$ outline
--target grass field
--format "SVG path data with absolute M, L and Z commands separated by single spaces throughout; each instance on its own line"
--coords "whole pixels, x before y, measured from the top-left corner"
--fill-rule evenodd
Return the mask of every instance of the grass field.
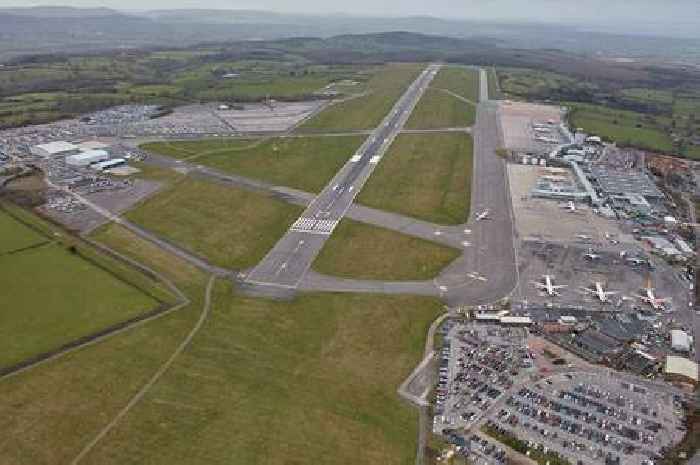
M 238 269 L 250 267 L 257 263 L 276 242 L 299 215 L 302 209 L 261 194 L 245 191 L 222 185 L 190 179 L 184 179 L 175 183 L 127 214 L 129 219 L 157 234 L 207 259 L 213 264 L 227 268 Z
M 174 151 L 179 153 L 202 154 L 195 159 L 197 163 L 223 171 L 269 182 L 273 184 L 291 187 L 310 192 L 320 192 L 346 161 L 352 156 L 363 141 L 366 136 L 349 136 L 345 137 L 322 137 L 276 138 L 254 144 L 237 141 L 230 149 L 224 143 L 220 144 L 204 140 L 200 150 L 196 142 L 170 143 L 161 153 L 168 154 Z M 153 150 L 153 145 L 148 149 Z
M 138 148 L 154 153 L 179 159 L 184 159 L 203 156 L 210 153 L 228 152 L 234 150 L 243 150 L 248 147 L 258 144 L 259 140 L 225 138 L 223 139 L 211 139 L 193 140 L 173 141 L 153 142 L 142 144 Z
M 311 131 L 358 130 L 375 128 L 390 111 L 394 104 L 407 88 L 417 77 L 424 66 L 419 64 L 391 64 L 379 69 L 367 83 L 367 95 L 332 105 L 301 126 L 300 131 Z
M 319 272 L 335 276 L 360 279 L 399 281 L 422 280 L 432 279 L 445 267 L 461 254 L 458 250 L 381 228 L 345 219 L 339 224 L 334 233 L 328 240 L 313 265 L 313 269 Z
M 447 66 L 442 68 L 436 76 L 431 84 L 432 88 L 449 90 L 475 103 L 479 101 L 479 70 L 452 66 Z
M 673 151 L 673 147 L 671 139 L 665 130 L 660 127 L 668 123 L 664 117 L 657 117 L 628 111 L 612 109 L 597 105 L 575 103 L 570 105 L 572 109 L 571 122 L 574 127 L 581 127 L 586 131 L 600 136 L 606 139 L 616 141 L 619 145 L 633 146 L 650 150 L 665 152 Z
M 99 264 L 116 267 L 106 269 L 92 261 L 93 257 L 86 248 L 71 249 L 61 242 L 53 241 L 14 219 L 0 209 L 0 222 L 3 233 L 3 243 L 27 245 L 18 241 L 18 237 L 27 240 L 47 242 L 43 245 L 7 254 L 0 254 L 0 289 L 4 289 L 0 318 L 0 366 L 10 366 L 30 357 L 50 351 L 74 340 L 152 310 L 160 304 L 158 300 L 120 277 L 116 264 L 104 262 Z
M 406 129 L 432 129 L 456 127 L 466 127 L 474 124 L 476 113 L 476 109 L 474 105 L 463 101 L 445 92 L 435 89 L 428 89 L 424 94 L 414 110 L 406 125 Z
M 173 463 L 250 465 L 261 464 L 408 464 L 414 462 L 417 432 L 417 412 L 398 398 L 396 388 L 421 358 L 424 339 L 429 323 L 442 312 L 438 300 L 416 297 L 325 294 L 307 294 L 288 302 L 245 298 L 233 294 L 229 284 L 221 283 L 217 286 L 210 318 L 187 351 L 126 419 L 87 459 L 85 463 L 114 464 L 140 463 L 159 464 Z
M 0 443 L 0 462 L 17 465 L 51 465 L 70 462 L 80 450 L 128 401 L 147 381 L 181 341 L 194 324 L 201 310 L 205 277 L 189 264 L 163 252 L 119 226 L 111 225 L 99 230 L 94 237 L 126 254 L 147 264 L 174 280 L 192 301 L 191 305 L 159 319 L 10 378 L 0 380 L 0 429 L 3 433 L 3 439 Z
M 41 234 L 27 227 L 13 218 L 9 215 L 0 210 L 0 237 L 2 237 L 0 244 L 0 259 L 4 255 L 11 252 L 39 245 L 48 241 L 49 239 Z
M 364 205 L 405 215 L 440 224 L 462 224 L 468 219 L 470 202 L 473 146 L 471 136 L 464 134 L 408 134 L 399 136 L 359 195 L 357 201 Z
M 488 94 L 490 99 L 500 99 L 501 97 L 499 90 L 498 81 L 498 77 L 497 72 L 495 67 L 491 67 L 487 72 L 488 80 Z

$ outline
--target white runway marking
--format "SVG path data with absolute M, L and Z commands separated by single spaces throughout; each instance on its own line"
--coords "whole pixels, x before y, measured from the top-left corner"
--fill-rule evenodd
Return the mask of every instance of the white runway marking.
M 361 155 L 355 155 L 349 160 L 353 163 L 359 162 L 361 158 Z
M 293 231 L 302 232 L 330 235 L 338 224 L 339 220 L 321 220 L 305 217 L 301 217 L 294 223 L 290 229 Z M 297 251 L 303 245 L 303 241 L 301 241 L 297 247 Z
M 374 156 L 370 159 L 370 163 L 372 164 L 376 164 L 381 160 L 381 156 Z

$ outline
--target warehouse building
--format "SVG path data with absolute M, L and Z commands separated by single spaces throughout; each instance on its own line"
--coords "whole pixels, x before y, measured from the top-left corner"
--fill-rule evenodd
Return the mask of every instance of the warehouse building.
M 88 151 L 66 157 L 66 163 L 71 166 L 78 167 L 83 167 L 108 160 L 110 155 L 104 150 L 90 150 Z
M 644 172 L 627 170 L 623 171 L 619 170 L 612 170 L 598 166 L 591 169 L 591 175 L 595 179 L 604 195 L 608 196 L 612 196 L 628 194 L 634 194 L 642 196 L 649 200 L 659 200 L 664 198 L 664 196 L 651 179 Z
M 31 152 L 35 155 L 47 158 L 59 155 L 68 155 L 76 153 L 80 150 L 79 147 L 71 143 L 64 141 L 55 141 L 49 143 L 37 145 L 31 148 Z
M 683 357 L 673 356 L 667 356 L 663 374 L 671 381 L 676 381 L 696 385 L 698 382 L 698 364 L 693 361 Z
M 674 351 L 686 353 L 690 351 L 690 338 L 688 334 L 684 331 L 675 329 L 670 331 L 671 341 L 671 346 Z

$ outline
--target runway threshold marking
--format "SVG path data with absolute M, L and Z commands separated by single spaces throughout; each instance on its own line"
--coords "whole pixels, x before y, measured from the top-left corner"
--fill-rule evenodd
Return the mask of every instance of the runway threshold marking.
M 332 233 L 339 222 L 338 220 L 321 220 L 305 217 L 301 217 L 294 223 L 290 229 L 293 231 L 300 232 L 329 235 Z

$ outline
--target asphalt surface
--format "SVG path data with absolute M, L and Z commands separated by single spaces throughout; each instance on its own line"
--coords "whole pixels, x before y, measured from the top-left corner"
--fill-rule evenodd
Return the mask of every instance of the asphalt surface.
M 358 280 L 337 278 L 312 272 L 306 274 L 299 287 L 304 290 L 347 292 L 406 293 L 441 297 L 449 306 L 472 305 L 492 303 L 510 294 L 518 282 L 518 275 L 512 210 L 505 161 L 494 153 L 503 143 L 499 124 L 497 103 L 488 101 L 486 78 L 482 70 L 481 102 L 478 106 L 476 123 L 472 131 L 474 139 L 474 175 L 472 180 L 471 217 L 469 222 L 461 226 L 443 227 L 398 215 L 355 205 L 350 211 L 348 217 L 462 249 L 464 253 L 431 281 L 401 282 Z M 477 222 L 476 217 L 487 208 L 490 213 L 488 218 Z
M 293 189 L 218 171 L 207 167 L 155 155 L 149 157 L 147 162 L 165 167 L 182 169 L 193 176 L 246 189 L 268 193 L 280 199 L 307 208 L 295 227 L 291 228 L 259 265 L 243 276 L 245 289 L 263 294 L 291 296 L 294 290 L 430 295 L 443 298 L 451 306 L 492 303 L 510 294 L 517 284 L 516 252 L 514 244 L 514 232 L 505 161 L 494 154 L 496 148 L 502 145 L 497 103 L 488 101 L 486 82 L 482 71 L 481 102 L 477 108 L 476 124 L 471 131 L 474 138 L 474 173 L 471 198 L 471 219 L 467 224 L 456 226 L 442 226 L 393 213 L 378 210 L 351 203 L 375 166 L 371 157 L 381 156 L 407 119 L 420 94 L 415 83 L 398 103 L 379 128 L 375 130 L 351 161 L 344 166 L 319 196 Z M 342 216 L 463 250 L 463 254 L 451 264 L 434 280 L 398 282 L 347 279 L 324 275 L 308 270 L 338 221 Z M 489 219 L 476 221 L 475 217 L 485 209 L 490 211 Z M 416 81 L 425 87 L 430 76 L 424 74 Z
M 355 154 L 341 169 L 326 187 L 307 208 L 299 219 L 259 264 L 246 277 L 245 282 L 249 285 L 296 289 L 324 244 L 339 222 L 345 215 L 357 195 L 392 142 L 403 127 L 421 96 L 439 69 L 439 65 L 429 65 L 409 87 L 402 97 L 396 103 L 391 112 L 373 132 Z

